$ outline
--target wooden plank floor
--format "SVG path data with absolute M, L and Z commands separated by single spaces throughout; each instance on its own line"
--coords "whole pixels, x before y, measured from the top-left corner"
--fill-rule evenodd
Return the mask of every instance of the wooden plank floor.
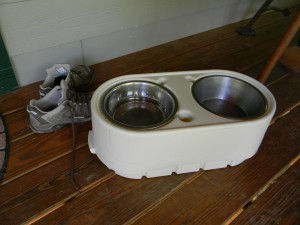
M 60 130 L 49 134 L 34 134 L 28 127 L 28 116 L 25 108 L 30 99 L 38 97 L 38 83 L 21 88 L 17 91 L 0 96 L 0 111 L 8 127 L 10 155 L 6 174 L 0 188 L 0 224 L 164 224 L 300 224 L 300 77 L 286 75 L 279 65 L 273 71 L 267 83 L 277 102 L 277 110 L 257 154 L 240 165 L 223 169 L 176 175 L 148 179 L 132 180 L 121 177 L 105 167 L 96 156 L 90 153 L 87 143 L 87 135 L 91 127 L 91 122 L 77 125 L 76 146 L 76 163 L 75 178 L 80 187 L 80 193 L 70 183 L 69 171 L 71 162 L 72 131 L 70 126 L 66 126 Z M 242 37 L 234 31 L 246 21 L 229 25 L 175 41 L 146 50 L 94 65 L 95 79 L 91 89 L 95 89 L 106 80 L 120 75 L 153 72 L 216 69 L 226 69 L 244 73 L 255 78 L 264 66 L 292 19 L 292 15 L 284 18 L 280 13 L 270 12 L 258 20 L 254 27 L 257 33 L 256 37 Z M 292 8 L 294 14 L 300 7 Z M 297 33 L 295 40 L 299 38 Z

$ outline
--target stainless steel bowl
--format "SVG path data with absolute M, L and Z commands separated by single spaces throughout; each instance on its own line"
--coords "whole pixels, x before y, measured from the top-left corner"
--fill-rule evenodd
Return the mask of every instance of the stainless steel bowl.
M 172 119 L 177 109 L 177 103 L 173 94 L 165 88 L 159 85 L 150 82 L 138 81 L 133 81 L 120 84 L 114 87 L 105 94 L 102 103 L 102 110 L 107 117 L 116 123 L 131 128 L 144 129 L 155 128 L 163 125 Z
M 231 77 L 218 75 L 213 75 L 215 76 L 210 76 L 197 80 L 194 84 L 192 88 L 192 92 L 195 99 L 201 106 L 205 108 L 211 112 L 223 117 L 237 119 L 249 119 L 258 117 L 266 112 L 267 106 L 266 100 L 260 91 L 250 84 L 242 80 Z

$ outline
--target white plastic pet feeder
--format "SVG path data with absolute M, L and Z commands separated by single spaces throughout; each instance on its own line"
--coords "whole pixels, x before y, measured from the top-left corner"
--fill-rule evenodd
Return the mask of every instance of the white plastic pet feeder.
M 169 175 L 173 173 L 185 173 L 226 167 L 227 165 L 234 166 L 253 156 L 257 151 L 275 111 L 276 105 L 274 97 L 266 87 L 257 81 L 245 75 L 231 71 L 219 70 L 206 70 L 202 71 L 144 74 L 123 76 L 110 80 L 101 85 L 94 93 L 91 101 L 92 119 L 92 129 L 89 133 L 89 147 L 91 152 L 96 154 L 105 165 L 120 175 L 129 178 L 153 177 Z

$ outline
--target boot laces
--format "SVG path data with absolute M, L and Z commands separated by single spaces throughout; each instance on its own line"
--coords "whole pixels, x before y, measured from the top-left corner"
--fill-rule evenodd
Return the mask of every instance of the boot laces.
M 70 109 L 72 120 L 72 144 L 71 161 L 71 165 L 69 171 L 70 180 L 72 184 L 73 188 L 74 187 L 78 194 L 81 193 L 81 189 L 77 182 L 76 182 L 74 174 L 75 173 L 76 161 L 76 134 L 75 123 L 75 119 L 79 112 L 85 111 L 88 115 L 90 114 L 89 105 L 90 100 L 92 96 L 92 93 L 78 93 L 69 89 L 68 88 L 67 95 L 68 100 L 69 98 Z

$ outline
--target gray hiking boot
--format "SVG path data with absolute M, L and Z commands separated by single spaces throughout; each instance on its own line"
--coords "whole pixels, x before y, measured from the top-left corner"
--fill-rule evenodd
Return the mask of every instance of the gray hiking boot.
M 31 100 L 27 107 L 27 111 L 29 114 L 30 123 L 30 127 L 34 132 L 41 133 L 45 133 L 57 130 L 67 124 L 74 123 L 79 123 L 89 121 L 91 118 L 90 102 L 92 95 L 91 93 L 77 93 L 69 88 L 65 81 L 61 80 L 60 86 L 56 86 L 46 95 L 42 98 L 37 100 Z
M 47 69 L 46 70 L 47 74 L 46 78 L 43 83 L 43 84 L 40 85 L 40 96 L 43 97 L 48 93 L 56 86 L 60 85 L 60 81 L 62 80 L 66 80 L 66 82 L 69 88 L 76 91 L 82 91 L 88 87 L 91 83 L 93 79 L 94 74 L 92 69 L 90 67 L 82 65 L 79 65 L 73 68 L 71 68 L 69 64 L 54 64 L 53 66 Z

